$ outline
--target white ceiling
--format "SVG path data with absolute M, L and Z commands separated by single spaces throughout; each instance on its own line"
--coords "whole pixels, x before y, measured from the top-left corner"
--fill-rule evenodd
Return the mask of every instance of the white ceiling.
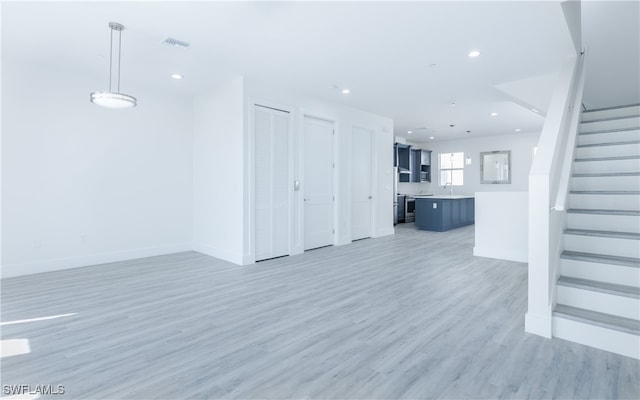
M 122 92 L 135 94 L 135 88 L 148 87 L 189 95 L 197 94 L 238 75 L 297 89 L 311 95 L 392 118 L 395 125 L 395 134 L 413 141 L 426 141 L 430 135 L 440 139 L 469 135 L 492 135 L 513 133 L 517 127 L 523 132 L 540 131 L 544 117 L 533 112 L 522 102 L 515 101 L 506 88 L 518 87 L 519 82 L 537 82 L 536 99 L 548 98 L 553 80 L 548 78 L 558 71 L 571 53 L 572 44 L 558 1 L 519 1 L 333 2 L 84 2 L 2 2 L 2 58 L 60 68 L 95 77 L 95 90 L 106 90 L 108 77 L 109 20 L 123 23 Z M 187 50 L 159 45 L 168 36 L 191 43 Z M 467 55 L 473 48 L 482 52 L 478 58 L 470 59 Z M 184 75 L 182 82 L 169 79 L 174 71 Z M 352 94 L 342 95 L 334 86 L 350 88 Z

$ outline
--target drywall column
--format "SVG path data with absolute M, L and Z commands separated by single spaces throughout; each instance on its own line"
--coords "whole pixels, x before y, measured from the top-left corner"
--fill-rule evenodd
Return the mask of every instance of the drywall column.
M 475 245 L 472 253 L 477 256 L 508 260 L 526 263 L 528 259 L 528 192 L 475 192 Z
M 245 141 L 243 121 L 243 78 L 237 78 L 197 97 L 194 106 L 194 250 L 237 264 L 243 264 L 244 206 L 244 171 L 245 165 L 243 161 Z
M 549 227 L 549 175 L 530 175 L 529 180 L 529 192 L 536 194 L 534 202 L 530 195 L 529 210 L 529 228 L 528 247 L 529 251 L 528 258 L 529 263 L 528 278 L 528 310 L 525 316 L 525 331 L 545 337 L 550 338 L 552 333 L 551 316 L 550 270 Z

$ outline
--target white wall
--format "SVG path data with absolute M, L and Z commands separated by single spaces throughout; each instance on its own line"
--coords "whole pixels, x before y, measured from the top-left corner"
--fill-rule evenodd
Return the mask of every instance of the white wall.
M 350 223 L 351 219 L 350 159 L 351 131 L 354 126 L 372 130 L 375 134 L 374 145 L 374 164 L 372 168 L 374 179 L 374 236 L 393 235 L 393 123 L 391 119 L 358 110 L 330 101 L 313 98 L 293 90 L 275 86 L 245 78 L 245 110 L 249 109 L 252 103 L 261 103 L 290 110 L 295 121 L 294 128 L 294 154 L 297 154 L 294 166 L 294 179 L 302 179 L 301 163 L 302 149 L 300 140 L 304 114 L 336 122 L 336 162 L 336 236 L 334 244 L 351 243 Z M 300 245 L 293 251 L 301 252 L 302 223 L 301 219 L 303 202 L 298 191 L 294 202 L 294 214 L 298 217 L 293 231 L 294 241 Z M 247 215 L 251 216 L 250 203 L 250 186 L 245 186 L 245 208 Z M 245 111 L 245 134 L 249 137 L 250 113 Z M 252 168 L 247 146 L 245 157 L 248 168 Z M 250 224 L 246 220 L 247 232 Z M 247 185 L 252 180 L 246 179 Z M 246 243 L 251 243 L 248 237 Z
M 516 133 L 507 135 L 473 138 L 452 141 L 438 141 L 420 144 L 409 143 L 418 148 L 432 150 L 432 183 L 402 183 L 398 185 L 398 192 L 411 194 L 424 193 L 444 194 L 449 193 L 439 183 L 438 153 L 462 152 L 471 157 L 471 165 L 465 165 L 464 176 L 464 185 L 454 187 L 454 194 L 475 195 L 475 240 L 474 255 L 523 262 L 527 262 L 528 252 L 528 204 L 529 172 L 533 159 L 533 150 L 537 145 L 540 133 Z M 480 153 L 496 150 L 511 150 L 511 184 L 480 184 Z
M 411 143 L 414 147 L 432 150 L 432 183 L 399 183 L 399 193 L 422 193 L 447 194 L 449 189 L 444 189 L 439 182 L 438 154 L 445 152 L 462 152 L 471 157 L 471 165 L 465 165 L 464 176 L 464 185 L 454 187 L 454 193 L 471 195 L 477 192 L 493 192 L 528 191 L 528 177 L 533 158 L 533 148 L 537 146 L 539 133 L 515 133 L 507 135 L 471 138 L 452 141 L 435 141 L 421 144 Z M 511 184 L 480 184 L 480 153 L 496 150 L 511 150 L 512 177 Z
M 528 192 L 475 192 L 475 244 L 473 252 L 475 256 L 494 258 L 522 262 L 527 262 L 528 256 Z
M 245 165 L 243 158 L 245 144 L 243 126 L 243 78 L 238 78 L 196 97 L 194 105 L 194 177 L 194 250 L 238 264 L 243 264 L 243 243 L 244 227 L 243 207 L 244 185 L 243 180 Z
M 139 97 L 139 107 L 126 110 L 111 110 L 98 107 L 88 101 L 89 92 L 102 89 L 95 78 L 71 75 L 66 72 L 8 63 L 4 59 L 2 97 L 13 101 L 2 103 L 2 248 L 2 275 L 7 277 L 194 249 L 239 264 L 251 263 L 248 214 L 251 184 L 246 178 L 252 167 L 247 149 L 250 98 L 292 105 L 295 122 L 294 134 L 300 135 L 304 114 L 333 120 L 336 124 L 336 193 L 337 209 L 336 244 L 350 243 L 350 183 L 349 162 L 351 130 L 355 125 L 375 131 L 374 153 L 375 201 L 374 236 L 393 234 L 392 201 L 392 174 L 393 122 L 389 119 L 329 102 L 316 100 L 302 94 L 254 82 L 247 89 L 243 78 L 239 78 L 194 98 L 177 98 L 140 87 L 130 87 L 126 91 Z M 297 203 L 300 222 L 302 202 Z M 296 235 L 302 234 L 298 223 Z
M 138 97 L 139 105 L 135 109 L 115 110 L 101 108 L 89 102 L 89 92 L 104 89 L 104 81 L 32 65 L 12 63 L 5 59 L 2 64 L 2 276 L 5 277 L 168 253 L 190 249 L 192 240 L 192 106 L 187 98 L 171 98 L 165 94 L 139 87 L 131 87 L 126 90 Z

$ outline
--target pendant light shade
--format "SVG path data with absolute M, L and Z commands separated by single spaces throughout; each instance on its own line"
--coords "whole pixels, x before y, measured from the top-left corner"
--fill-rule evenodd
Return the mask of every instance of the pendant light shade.
M 109 108 L 125 108 L 134 107 L 137 105 L 137 101 L 135 97 L 125 94 L 120 93 L 104 92 L 93 92 L 90 96 L 90 101 L 98 105 Z
M 90 101 L 97 105 L 109 108 L 126 108 L 135 107 L 137 104 L 137 99 L 131 95 L 125 94 L 120 92 L 120 76 L 121 54 L 121 34 L 124 29 L 124 26 L 115 22 L 109 22 L 109 28 L 111 29 L 110 52 L 109 85 L 109 92 L 103 92 L 97 91 L 90 94 Z M 118 33 L 118 46 L 117 69 L 117 90 L 113 91 L 113 69 L 114 64 L 113 55 L 113 37 L 114 31 Z

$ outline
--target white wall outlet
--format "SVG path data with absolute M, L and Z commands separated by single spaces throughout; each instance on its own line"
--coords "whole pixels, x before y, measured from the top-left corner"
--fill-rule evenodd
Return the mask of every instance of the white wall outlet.
M 432 205 L 433 209 L 437 209 L 437 203 L 432 203 Z

